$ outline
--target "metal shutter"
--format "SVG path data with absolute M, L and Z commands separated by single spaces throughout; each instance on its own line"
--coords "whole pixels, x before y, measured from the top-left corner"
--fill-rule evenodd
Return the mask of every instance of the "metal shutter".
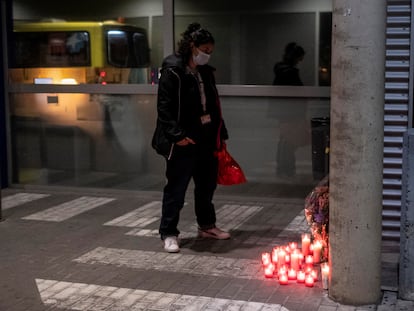
M 382 236 L 383 240 L 390 240 L 399 241 L 400 235 L 401 193 L 402 186 L 401 182 L 402 172 L 402 156 L 403 134 L 408 129 L 409 121 L 409 79 L 410 67 L 409 63 L 410 57 L 411 0 L 387 0 L 386 52 L 385 85 L 384 137 L 383 183 L 383 189 Z

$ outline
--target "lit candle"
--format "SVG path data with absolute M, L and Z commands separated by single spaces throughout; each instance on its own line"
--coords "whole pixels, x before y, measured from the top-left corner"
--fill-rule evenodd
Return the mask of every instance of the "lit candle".
M 298 258 L 299 256 L 299 265 L 302 266 L 303 264 L 304 259 L 304 255 L 301 253 L 300 252 Z
M 284 274 L 287 274 L 288 270 L 286 265 L 284 265 L 278 268 L 278 276 L 280 276 Z
M 317 281 L 318 279 L 318 271 L 314 269 L 313 268 L 310 272 L 310 274 L 314 279 L 314 281 Z
M 289 247 L 292 251 L 296 249 L 297 249 L 297 242 L 291 242 L 289 243 Z
M 265 265 L 264 271 L 265 277 L 270 278 L 272 278 L 274 274 L 275 267 L 273 263 L 269 263 L 266 267 Z
M 271 258 L 272 256 L 272 262 L 275 264 L 277 264 L 278 260 L 278 253 L 279 249 L 280 248 L 276 247 L 274 249 L 273 247 Z
M 312 268 L 313 266 L 313 256 L 311 255 L 307 255 L 305 259 L 305 268 Z
M 271 260 L 270 253 L 266 252 L 264 253 L 262 253 L 262 262 L 263 266 L 266 266 L 270 264 L 271 262 Z
M 288 271 L 288 279 L 291 280 L 296 280 L 297 276 L 297 274 L 296 270 L 295 270 L 291 268 Z
M 285 265 L 286 261 L 286 254 L 285 250 L 281 249 L 279 249 L 278 254 L 278 262 L 277 260 L 278 266 L 279 268 L 284 265 Z
M 282 285 L 287 285 L 288 283 L 288 278 L 287 274 L 283 274 L 279 276 L 279 283 Z
M 298 249 L 294 249 L 290 257 L 290 264 L 291 268 L 297 271 L 297 269 L 298 271 L 300 266 L 299 257 L 299 253 Z
M 285 258 L 285 262 L 286 264 L 290 264 L 291 257 L 290 254 L 286 254 Z
M 299 272 L 298 270 L 297 277 L 297 282 L 300 283 L 304 283 L 305 281 L 306 273 L 304 271 L 300 270 Z
M 313 267 L 308 267 L 310 266 L 306 267 L 305 266 L 304 270 L 306 274 L 306 275 L 311 274 L 311 272 L 313 269 Z
M 309 254 L 310 242 L 310 237 L 309 233 L 303 233 L 302 236 L 302 245 L 301 243 L 302 251 L 303 255 L 306 256 Z
M 329 264 L 326 262 L 321 264 L 321 271 L 322 285 L 323 289 L 328 289 L 329 271 Z
M 305 279 L 305 285 L 309 287 L 313 287 L 314 285 L 314 277 L 313 279 L 312 275 L 308 274 Z
M 313 253 L 314 263 L 319 263 L 321 259 L 322 245 L 321 241 L 317 240 L 313 245 Z

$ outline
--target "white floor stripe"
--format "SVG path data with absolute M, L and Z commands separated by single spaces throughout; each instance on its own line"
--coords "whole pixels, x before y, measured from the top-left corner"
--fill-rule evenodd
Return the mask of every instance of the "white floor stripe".
M 158 229 L 151 229 L 153 230 L 147 229 L 136 228 L 124 233 L 127 235 L 136 236 L 155 237 L 159 237 L 159 233 Z M 190 238 L 195 236 L 197 234 L 193 233 L 181 232 L 180 234 L 180 238 L 185 239 Z
M 97 207 L 105 204 L 114 200 L 114 198 L 92 197 L 85 196 L 74 200 L 58 205 L 37 213 L 32 214 L 23 218 L 27 220 L 32 220 L 51 221 L 56 222 L 63 221 L 70 218 L 89 210 L 93 209 Z
M 271 238 L 267 238 L 260 236 L 252 235 L 241 243 L 245 244 L 264 245 L 268 247 L 274 245 L 281 245 L 285 243 L 290 239 L 299 242 L 301 233 L 310 232 L 310 228 L 307 222 L 303 211 L 301 211 L 277 236 Z M 253 208 L 247 208 L 245 214 L 249 214 L 243 222 L 243 212 L 238 219 L 230 224 L 224 224 L 218 223 L 218 226 L 227 230 L 231 231 L 232 226 L 234 223 L 234 229 L 241 226 L 246 220 L 262 209 L 258 206 L 256 211 L 254 206 Z M 136 228 L 126 233 L 127 235 L 151 237 L 159 237 L 158 229 L 148 229 Z M 180 239 L 193 239 L 197 237 L 197 225 L 192 225 L 190 231 L 180 232 Z M 244 224 L 244 229 L 249 230 L 249 226 Z M 225 211 L 227 205 L 222 206 Z M 252 230 L 257 230 L 256 225 Z M 221 211 L 221 209 L 219 209 L 218 216 Z
M 292 234 L 289 232 L 308 232 L 310 231 L 310 227 L 306 220 L 305 215 L 303 210 L 287 225 L 279 236 L 289 236 Z
M 2 204 L 2 209 L 8 209 L 17 206 L 36 200 L 46 197 L 51 196 L 48 194 L 28 193 L 19 193 L 17 194 L 16 194 L 4 197 L 1 202 Z
M 224 229 L 224 230 L 228 230 L 235 229 L 239 227 L 249 219 L 256 214 L 264 208 L 261 206 L 255 206 L 232 204 L 225 204 L 217 211 L 218 226 Z
M 200 296 L 183 295 L 171 293 L 105 286 L 81 283 L 63 282 L 54 280 L 36 279 L 38 290 L 43 303 L 48 307 L 61 308 L 65 308 L 73 310 L 107 310 L 114 311 L 152 310 L 165 311 L 170 310 L 193 311 L 205 310 L 228 311 L 236 310 L 255 311 L 290 311 L 279 304 L 271 304 L 248 301 L 222 299 Z
M 310 228 L 305 218 L 304 211 L 301 211 L 275 238 L 265 238 L 261 236 L 251 236 L 246 240 L 243 241 L 244 244 L 269 245 L 279 245 L 286 242 L 286 239 L 290 238 L 294 239 L 300 238 L 301 233 L 310 232 Z M 227 223 L 223 219 L 221 214 L 221 207 L 218 211 L 216 219 L 221 220 L 217 224 L 219 227 L 229 231 L 239 228 L 243 225 L 245 230 L 249 230 L 249 226 L 245 224 L 249 218 L 253 216 L 263 208 L 261 207 L 254 206 L 250 207 L 246 207 L 245 212 L 242 208 L 240 215 L 236 215 Z M 159 237 L 158 229 L 145 229 L 138 227 L 127 232 L 126 235 L 152 237 Z M 180 236 L 181 239 L 191 239 L 197 237 L 197 227 L 194 223 L 189 229 L 183 228 L 187 231 L 181 231 Z M 224 211 L 228 205 L 224 205 L 222 208 Z M 256 224 L 251 230 L 257 230 Z M 233 206 L 239 206 L 238 204 Z
M 161 207 L 162 202 L 154 201 L 140 207 L 137 209 L 112 220 L 104 224 L 105 225 L 128 227 L 135 227 L 130 231 L 125 234 L 127 235 L 153 237 L 159 236 L 158 229 L 146 229 L 145 227 L 150 224 L 156 222 L 158 223 L 160 219 Z M 226 231 L 237 229 L 246 222 L 253 216 L 262 210 L 263 206 L 254 206 L 234 204 L 225 204 L 216 210 L 217 226 Z M 191 238 L 197 236 L 197 224 L 192 224 L 191 226 L 183 229 L 180 234 L 180 238 Z
M 208 275 L 248 279 L 264 279 L 263 273 L 261 268 L 260 261 L 256 259 L 255 260 L 239 258 L 231 258 L 215 256 L 201 256 L 178 254 L 169 254 L 165 252 L 158 252 L 98 247 L 93 250 L 75 259 L 76 262 L 87 264 L 94 264 L 98 263 L 137 269 L 190 273 L 200 275 Z
M 133 227 L 140 227 L 142 228 L 149 224 L 153 222 L 158 221 L 161 213 L 161 202 L 157 201 L 153 201 L 140 207 L 128 213 L 114 219 L 104 224 L 108 226 Z

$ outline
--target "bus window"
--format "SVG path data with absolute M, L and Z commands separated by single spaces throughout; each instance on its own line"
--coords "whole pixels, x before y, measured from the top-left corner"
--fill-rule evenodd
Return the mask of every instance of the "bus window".
M 42 67 L 67 67 L 90 66 L 90 57 L 89 36 L 87 32 L 17 32 L 14 37 L 15 42 L 14 67 L 20 68 L 21 67 L 29 68 Z
M 108 58 L 108 63 L 113 66 L 124 68 L 128 67 L 131 68 L 139 68 L 148 66 L 149 60 L 149 51 L 146 36 L 142 33 L 129 31 L 113 30 L 107 30 L 107 40 L 108 44 L 107 48 Z
M 144 34 L 140 33 L 134 33 L 133 36 L 133 45 L 134 53 L 138 67 L 148 66 L 150 62 L 149 55 L 149 49 L 146 36 Z
M 135 26 L 110 21 L 100 22 L 84 22 L 44 21 L 46 22 L 18 23 L 14 24 L 14 49 L 11 54 L 13 58 L 9 72 L 10 78 L 14 83 L 33 83 L 33 81 L 50 81 L 54 84 L 64 84 L 68 81 L 75 81 L 75 83 L 148 83 L 150 62 L 148 38 L 146 30 Z
M 127 32 L 115 30 L 111 30 L 107 32 L 108 48 L 108 63 L 116 67 L 128 67 L 127 65 L 129 61 L 128 59 L 129 57 Z

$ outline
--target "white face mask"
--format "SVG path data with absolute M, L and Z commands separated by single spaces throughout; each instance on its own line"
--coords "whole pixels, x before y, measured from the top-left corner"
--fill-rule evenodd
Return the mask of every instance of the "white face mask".
M 198 49 L 197 48 L 198 54 L 196 55 L 193 54 L 193 60 L 196 65 L 203 65 L 207 64 L 210 58 L 210 55 Z

